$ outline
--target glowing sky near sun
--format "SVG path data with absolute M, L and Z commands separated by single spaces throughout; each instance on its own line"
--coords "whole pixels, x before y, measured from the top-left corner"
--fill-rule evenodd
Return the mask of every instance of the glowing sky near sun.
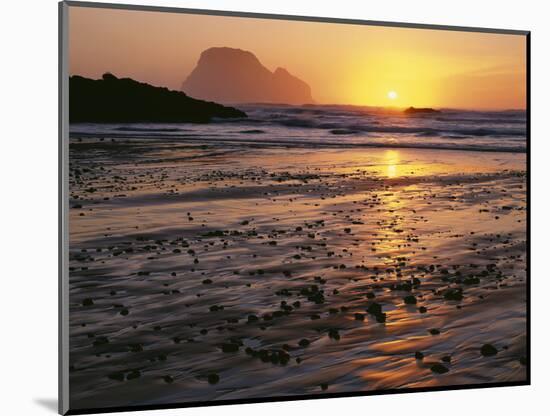
M 526 43 L 525 36 L 323 23 L 193 15 L 170 13 L 86 8 L 71 6 L 69 13 L 69 53 L 70 73 L 96 78 L 106 71 L 177 90 L 195 65 L 202 51 L 213 46 L 226 46 L 250 50 L 270 71 L 280 66 L 307 82 L 311 87 L 314 99 L 319 103 L 329 103 L 403 107 L 408 106 L 498 109 L 525 108 Z

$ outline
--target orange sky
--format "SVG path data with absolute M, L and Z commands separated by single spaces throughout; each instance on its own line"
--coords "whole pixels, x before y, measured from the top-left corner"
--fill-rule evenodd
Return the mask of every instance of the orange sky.
M 107 71 L 121 77 L 127 77 L 177 90 L 194 67 L 202 51 L 212 46 L 225 46 L 250 50 L 270 71 L 280 66 L 307 82 L 311 86 L 313 98 L 319 103 L 335 103 L 382 106 L 416 106 L 485 109 L 525 108 L 526 82 L 526 43 L 525 36 L 397 28 L 312 22 L 304 22 L 152 12 L 84 8 L 71 6 L 69 10 L 69 51 L 70 73 L 96 78 Z M 397 92 L 397 99 L 388 98 L 389 91 Z

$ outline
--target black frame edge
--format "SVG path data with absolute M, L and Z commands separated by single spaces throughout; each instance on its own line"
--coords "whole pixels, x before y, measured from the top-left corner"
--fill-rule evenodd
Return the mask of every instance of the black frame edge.
M 433 30 L 440 30 L 470 32 L 488 33 L 514 35 L 526 35 L 531 32 L 527 30 L 522 30 L 460 26 L 401 22 L 393 22 L 344 18 L 336 18 L 316 16 L 307 16 L 234 11 L 206 9 L 181 8 L 177 7 L 138 5 L 111 3 L 93 2 L 73 0 L 67 0 L 63 3 L 73 7 L 81 7 L 111 9 L 136 11 L 162 12 L 218 16 L 284 20 L 310 22 L 347 24 L 390 27 L 401 28 L 411 28 Z
M 526 299 L 527 303 L 526 318 L 526 347 L 527 355 L 526 376 L 527 384 L 531 384 L 531 315 L 531 32 L 526 34 L 526 148 L 526 171 L 527 183 L 526 204 L 527 208 L 526 241 Z
M 71 409 L 65 415 L 82 415 L 100 413 L 107 413 L 136 411 L 176 409 L 206 407 L 213 407 L 229 405 L 300 401 L 327 399 L 361 397 L 385 395 L 404 394 L 430 392 L 454 391 L 478 389 L 505 387 L 510 387 L 527 386 L 531 384 L 527 381 L 521 381 L 517 382 L 504 382 L 479 384 L 425 387 L 398 389 L 393 389 L 370 391 L 365 391 L 334 393 L 323 393 L 306 395 L 284 396 L 243 399 L 237 399 L 210 401 L 202 401 L 178 403 L 147 405 L 135 405 L 99 408 Z
M 67 139 L 68 135 L 68 6 L 67 2 L 61 1 L 58 5 L 58 131 L 58 253 L 58 413 L 64 416 L 69 410 L 69 348 L 68 315 L 68 262 L 67 258 L 68 250 L 68 208 L 67 204 L 68 176 L 68 143 Z

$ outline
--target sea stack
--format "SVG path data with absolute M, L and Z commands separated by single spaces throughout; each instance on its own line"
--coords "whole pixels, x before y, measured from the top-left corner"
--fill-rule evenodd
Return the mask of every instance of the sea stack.
M 213 47 L 202 52 L 196 67 L 182 84 L 182 90 L 191 95 L 198 98 L 224 103 L 271 103 L 299 105 L 304 104 L 310 104 L 314 102 L 309 85 L 291 74 L 285 68 L 277 68 L 273 73 L 264 66 L 253 53 L 244 50 L 225 47 Z

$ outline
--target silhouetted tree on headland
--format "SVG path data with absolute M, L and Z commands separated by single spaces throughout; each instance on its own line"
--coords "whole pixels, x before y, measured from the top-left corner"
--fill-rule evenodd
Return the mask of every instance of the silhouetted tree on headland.
M 121 122 L 185 122 L 202 123 L 209 122 L 213 118 L 233 118 L 246 117 L 245 113 L 235 108 L 192 98 L 179 91 L 172 91 L 165 88 L 157 87 L 128 78 L 119 78 L 107 72 L 98 81 L 76 75 L 69 78 L 69 118 L 71 123 L 78 122 L 94 122 L 98 123 Z

